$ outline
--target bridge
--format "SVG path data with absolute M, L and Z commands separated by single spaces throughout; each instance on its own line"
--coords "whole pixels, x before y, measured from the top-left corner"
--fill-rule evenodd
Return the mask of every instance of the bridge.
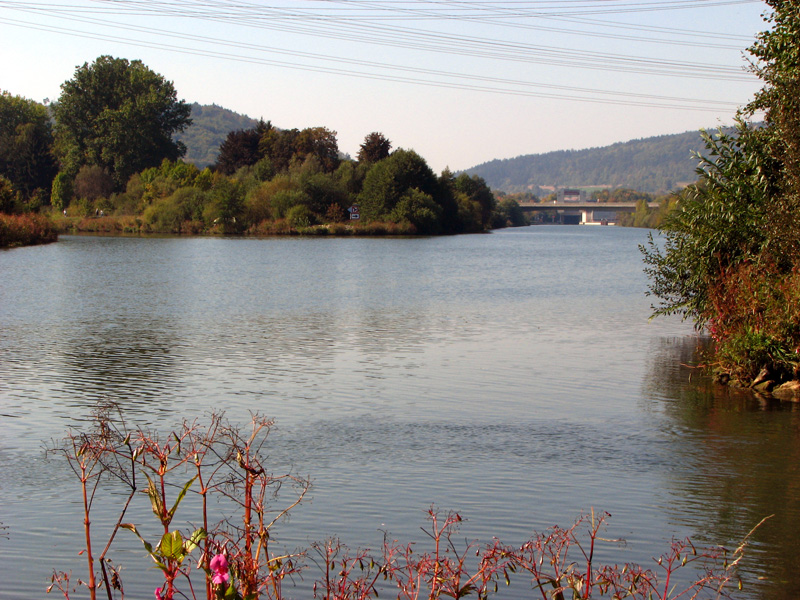
M 566 224 L 594 224 L 613 223 L 617 221 L 619 213 L 632 213 L 636 210 L 637 202 L 573 202 L 559 202 L 555 201 L 549 203 L 545 202 L 539 203 L 520 203 L 521 210 L 528 214 L 549 212 L 554 213 L 558 218 L 558 222 Z M 654 209 L 660 207 L 658 202 L 649 202 L 647 208 Z

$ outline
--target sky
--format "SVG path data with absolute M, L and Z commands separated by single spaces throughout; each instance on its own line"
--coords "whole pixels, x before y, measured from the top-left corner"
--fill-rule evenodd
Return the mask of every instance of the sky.
M 0 90 L 38 101 L 58 99 L 61 84 L 73 76 L 76 68 L 103 55 L 139 60 L 174 84 L 179 98 L 191 103 L 215 104 L 287 129 L 321 126 L 336 131 L 340 150 L 354 156 L 367 134 L 381 131 L 396 148 L 414 149 L 437 171 L 466 169 L 491 160 L 566 149 L 585 149 L 634 139 L 730 124 L 738 107 L 748 102 L 761 84 L 749 70 L 747 49 L 767 26 L 761 15 L 769 8 L 758 0 L 68 0 L 0 1 Z

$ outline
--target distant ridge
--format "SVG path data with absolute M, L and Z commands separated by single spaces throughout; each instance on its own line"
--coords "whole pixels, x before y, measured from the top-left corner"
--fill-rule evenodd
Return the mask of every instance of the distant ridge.
M 545 195 L 557 188 L 570 187 L 581 188 L 624 187 L 651 193 L 664 193 L 683 187 L 697 179 L 695 171 L 697 160 L 693 158 L 692 151 L 704 151 L 704 145 L 697 130 L 678 134 L 658 136 L 617 143 L 609 146 L 582 150 L 566 150 L 492 161 L 467 169 L 466 173 L 481 176 L 492 189 L 504 191 L 509 193 L 530 191 L 538 195 Z
M 187 153 L 183 160 L 194 164 L 201 169 L 215 162 L 219 151 L 219 146 L 225 139 L 230 131 L 254 128 L 258 121 L 250 117 L 216 105 L 202 105 L 193 102 L 191 116 L 193 123 L 187 130 L 180 134 L 175 135 L 175 139 L 183 142 L 187 147 Z

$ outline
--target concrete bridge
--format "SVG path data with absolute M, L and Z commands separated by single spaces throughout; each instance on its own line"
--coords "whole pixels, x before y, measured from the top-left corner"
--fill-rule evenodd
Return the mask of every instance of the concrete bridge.
M 634 213 L 638 202 L 617 202 L 613 203 L 587 202 L 555 202 L 545 203 L 520 203 L 521 210 L 529 214 L 547 212 L 556 213 L 559 222 L 566 224 L 598 224 L 613 223 L 617 221 L 619 213 Z M 654 209 L 660 207 L 658 202 L 650 202 L 647 207 Z

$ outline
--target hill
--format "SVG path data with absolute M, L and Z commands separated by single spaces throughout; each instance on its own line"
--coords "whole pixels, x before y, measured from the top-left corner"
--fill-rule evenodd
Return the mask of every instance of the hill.
M 651 193 L 661 193 L 670 191 L 695 181 L 697 163 L 691 152 L 705 149 L 698 131 L 693 131 L 679 134 L 658 136 L 618 143 L 609 146 L 582 150 L 565 150 L 487 162 L 466 170 L 468 174 L 481 176 L 492 189 L 505 191 L 510 193 L 528 191 L 541 195 L 549 193 L 555 188 L 571 187 L 584 188 L 624 187 Z
M 187 130 L 175 136 L 176 140 L 182 141 L 187 147 L 187 153 L 183 160 L 194 164 L 201 169 L 216 162 L 219 147 L 230 131 L 242 129 L 249 129 L 257 125 L 257 120 L 216 105 L 201 105 L 193 102 L 191 116 L 193 123 Z

